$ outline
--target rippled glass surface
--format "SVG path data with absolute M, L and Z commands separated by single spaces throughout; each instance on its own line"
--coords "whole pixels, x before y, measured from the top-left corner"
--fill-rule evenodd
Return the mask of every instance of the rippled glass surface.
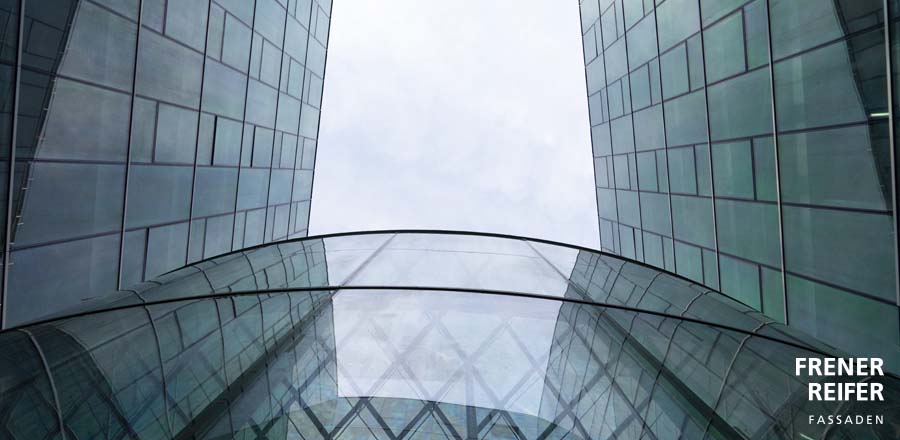
M 900 378 L 878 377 L 888 402 L 808 402 L 806 396 L 807 376 L 794 376 L 794 358 L 841 354 L 826 345 L 768 319 L 751 308 L 680 277 L 616 257 L 580 249 L 513 238 L 400 232 L 307 239 L 270 245 L 199 262 L 69 314 L 0 333 L 0 430 L 5 438 L 177 439 L 436 438 L 597 439 L 656 438 L 893 438 L 900 415 Z M 883 414 L 887 425 L 817 425 L 807 422 L 810 414 Z

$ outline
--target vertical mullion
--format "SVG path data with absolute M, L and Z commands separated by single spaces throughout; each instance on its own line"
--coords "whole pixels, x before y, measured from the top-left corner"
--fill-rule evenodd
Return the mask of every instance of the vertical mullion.
M 615 157 L 612 135 L 612 120 L 609 109 L 609 82 L 608 71 L 606 67 L 606 47 L 605 42 L 602 36 L 602 19 L 603 11 L 601 11 L 599 20 L 601 24 L 601 45 L 603 49 L 602 58 L 604 73 L 604 87 L 598 93 L 606 92 L 606 99 L 601 104 L 606 106 L 606 112 L 607 118 L 606 123 L 610 141 L 610 152 L 608 166 L 608 170 L 612 176 L 612 189 L 616 214 L 615 230 L 613 233 L 619 238 L 617 251 L 614 239 L 612 252 L 621 256 L 622 252 L 621 223 L 619 218 L 615 171 Z M 611 6 L 607 11 L 611 8 L 613 14 L 616 14 L 616 4 L 614 1 Z M 615 36 L 618 37 L 618 27 L 614 25 Z M 622 38 L 625 38 L 624 32 Z
M 787 297 L 786 278 L 786 266 L 784 244 L 783 209 L 782 199 L 781 182 L 780 157 L 778 143 L 778 136 L 777 111 L 775 91 L 774 66 L 770 5 L 770 0 L 766 0 L 766 17 L 768 45 L 768 56 L 770 79 L 770 91 L 772 115 L 773 141 L 776 184 L 776 190 L 778 214 L 779 238 L 779 244 L 781 263 L 782 294 L 784 313 L 784 323 L 789 324 L 789 314 Z
M 623 34 L 623 42 L 625 46 L 625 53 L 626 73 L 623 79 L 623 86 L 627 80 L 628 87 L 629 103 L 628 115 L 631 121 L 632 141 L 632 152 L 635 163 L 635 181 L 638 187 L 633 189 L 636 194 L 641 238 L 641 258 L 637 259 L 637 232 L 632 233 L 632 239 L 635 249 L 635 260 L 645 262 L 645 246 L 643 236 L 643 213 L 640 198 L 640 190 L 637 160 L 637 152 L 636 135 L 634 123 L 634 108 L 632 88 L 630 81 L 631 69 L 630 61 L 628 57 L 628 51 L 627 36 L 628 28 L 625 20 L 624 1 L 619 1 L 622 6 L 623 28 L 625 31 Z M 630 161 L 626 153 L 627 169 L 629 173 L 631 172 Z M 631 185 L 631 180 L 629 174 L 629 188 Z M 646 19 L 645 14 L 639 21 Z M 654 11 L 654 23 L 655 21 L 655 9 Z M 623 103 L 624 101 L 624 91 L 623 93 Z
M 122 195 L 122 209 L 119 236 L 119 245 L 118 264 L 116 276 L 116 286 L 117 290 L 122 289 L 122 274 L 124 254 L 126 221 L 127 210 L 129 174 L 131 166 L 131 148 L 133 137 L 133 121 L 135 105 L 136 85 L 138 67 L 139 47 L 142 25 L 143 0 L 139 0 L 138 5 L 138 11 L 137 24 L 135 38 L 135 46 L 132 68 L 132 78 L 130 102 L 130 110 L 128 118 L 128 129 L 126 149 L 126 155 L 124 175 L 124 185 Z M 146 274 L 146 250 L 148 246 L 149 236 L 149 228 L 144 239 L 144 260 L 143 264 L 144 268 L 141 273 L 140 282 Z M 156 135 L 154 129 L 154 142 L 153 151 L 155 155 L 155 139 Z M 154 117 L 158 118 L 158 102 L 156 103 L 157 110 Z
M 597 184 L 595 159 L 593 151 L 593 131 L 591 125 L 591 112 L 589 99 L 587 99 L 589 95 L 587 71 L 587 61 L 584 57 L 584 29 L 582 29 L 581 38 L 582 36 L 582 53 L 584 68 L 585 94 L 588 111 L 588 116 L 589 136 L 591 147 L 591 166 L 593 173 L 593 200 L 594 198 L 597 214 L 597 219 L 598 235 L 600 242 L 599 249 L 603 249 L 602 240 L 602 229 L 601 224 L 599 203 L 597 203 Z M 598 17 L 596 21 L 590 25 L 594 28 L 594 39 L 596 48 L 596 35 L 597 25 L 600 21 L 599 4 L 598 2 Z M 578 7 L 580 23 L 583 23 L 581 7 L 582 1 L 579 1 Z M 601 35 L 601 49 L 603 44 Z M 593 1 L 597 2 L 597 0 L 586 0 Z M 604 82 L 607 80 L 604 77 Z
M 662 75 L 661 53 L 659 39 L 658 14 L 654 5 L 654 24 L 656 36 L 657 56 L 656 61 L 660 90 L 660 109 L 662 117 L 665 164 L 666 180 L 667 186 L 666 190 L 670 217 L 669 218 L 673 251 L 672 257 L 673 261 L 673 268 L 672 272 L 677 273 L 677 259 L 675 249 L 674 218 L 672 206 L 671 189 L 672 184 L 671 179 L 668 153 L 669 149 L 666 127 L 664 84 L 663 86 Z M 665 236 L 662 237 L 663 253 L 663 269 L 665 270 L 666 253 L 665 250 Z M 685 41 L 685 58 L 687 62 L 687 45 Z M 651 91 L 651 106 L 652 104 L 652 89 Z M 702 250 L 701 252 L 701 262 L 702 260 Z M 648 72 L 652 75 L 654 72 Z M 650 70 L 648 63 L 648 71 Z
M 10 260 L 10 240 L 12 236 L 13 207 L 13 190 L 15 170 L 15 158 L 17 138 L 17 128 L 20 81 L 24 19 L 24 10 L 25 4 L 24 0 L 18 0 L 18 17 L 15 64 L 13 79 L 13 103 L 11 107 L 11 132 L 10 137 L 8 173 L 6 200 L 6 214 L 4 234 L 4 242 L 2 271 L 0 283 L 0 318 L 0 329 L 7 328 L 7 319 L 8 280 Z
M 281 51 L 281 56 L 279 62 L 279 73 L 276 87 L 275 118 L 273 122 L 273 140 L 270 154 L 269 175 L 267 188 L 266 203 L 264 212 L 263 233 L 262 243 L 268 243 L 274 241 L 274 232 L 276 208 L 270 205 L 271 187 L 273 178 L 275 145 L 277 138 L 278 129 L 277 122 L 281 91 L 286 45 L 287 24 L 290 16 L 286 2 L 284 9 L 285 16 L 284 20 Z M 273 222 L 271 231 L 269 231 L 268 222 L 270 208 L 272 211 Z M 272 239 L 267 241 L 267 232 L 272 232 Z M 284 145 L 284 132 L 282 132 L 281 144 Z M 302 111 L 302 86 L 301 88 L 301 113 Z
M 164 414 L 165 425 L 169 435 L 172 435 L 173 426 L 172 421 L 172 416 L 170 416 L 169 401 L 169 397 L 165 369 L 161 351 L 162 346 L 157 328 L 153 317 L 147 305 L 140 306 L 146 314 L 154 339 L 152 340 L 156 343 L 157 355 L 157 360 L 159 364 Z M 142 302 L 146 301 L 138 295 Z
M 309 206 L 308 214 L 306 220 L 306 236 L 309 236 L 309 227 L 312 210 L 313 193 L 315 178 L 315 167 L 318 156 L 319 138 L 319 134 L 321 126 L 322 110 L 324 99 L 325 82 L 327 77 L 328 43 L 331 35 L 331 25 L 333 21 L 333 6 L 334 2 L 331 2 L 331 8 L 328 14 L 328 30 L 325 45 L 325 53 L 323 65 L 322 86 L 322 98 L 319 104 L 319 117 L 317 123 L 315 145 L 315 154 L 313 160 L 313 175 L 311 179 Z M 312 15 L 310 21 L 310 30 L 312 27 Z M 598 225 L 599 223 L 599 215 L 598 217 Z M 318 3 L 313 1 L 313 4 Z M 307 58 L 308 60 L 308 51 Z
M 46 374 L 51 391 L 54 404 L 56 405 L 57 416 L 57 420 L 59 424 L 59 430 L 62 440 L 66 440 L 67 438 L 62 408 L 60 402 L 58 390 L 56 385 L 47 359 L 35 337 L 31 331 L 23 329 L 21 332 L 27 335 L 40 360 L 41 364 Z M 22 7 L 24 2 L 20 2 L 20 15 L 23 9 Z
M 886 70 L 887 76 L 886 82 L 888 99 L 889 152 L 891 171 L 892 186 L 891 191 L 892 195 L 891 200 L 892 204 L 895 260 L 894 264 L 896 303 L 900 307 L 900 273 L 896 266 L 900 260 L 900 244 L 898 244 L 898 233 L 900 233 L 900 222 L 898 216 L 898 197 L 897 190 L 898 176 L 897 157 L 895 140 L 894 113 L 895 99 L 893 95 L 893 57 L 891 47 L 891 18 L 890 1 L 884 0 L 883 5 Z
M 703 90 L 704 96 L 707 143 L 707 152 L 710 177 L 709 178 L 713 226 L 714 248 L 716 267 L 716 274 L 717 290 L 722 291 L 719 250 L 716 202 L 714 180 L 714 170 L 712 144 L 709 113 L 709 104 L 707 83 L 708 79 L 705 58 L 705 43 L 702 10 L 702 2 L 697 1 L 698 17 L 700 24 L 700 31 L 699 36 L 700 40 L 701 70 L 703 73 Z M 701 263 L 703 256 L 703 251 L 701 248 Z M 699 181 L 698 183 L 698 196 L 699 194 Z
M 235 218 L 232 227 L 232 236 L 230 250 L 235 250 L 236 229 L 239 201 L 240 178 L 243 166 L 242 161 L 243 157 L 245 132 L 246 128 L 247 106 L 252 69 L 252 60 L 254 33 L 256 29 L 255 24 L 257 0 L 253 0 L 253 11 L 250 26 L 250 49 L 247 60 L 247 69 L 244 94 L 244 102 L 241 121 L 241 132 L 238 159 L 234 207 L 233 211 Z M 244 237 L 246 237 L 246 220 L 249 210 L 244 213 L 244 224 L 242 228 L 242 247 L 244 247 Z M 252 167 L 252 146 L 251 149 L 251 159 L 250 164 Z M 215 132 L 212 139 L 215 144 Z M 224 51 L 224 42 L 223 44 L 223 53 Z
M 310 9 L 307 18 L 307 39 L 303 63 L 303 72 L 301 76 L 300 91 L 300 110 L 297 123 L 297 145 L 295 149 L 294 164 L 292 168 L 291 183 L 291 188 L 288 206 L 288 229 L 285 241 L 297 230 L 297 226 L 295 218 L 296 214 L 294 206 L 294 190 L 295 180 L 298 168 L 298 156 L 301 170 L 302 165 L 304 137 L 300 132 L 300 121 L 302 120 L 305 84 L 306 76 L 308 69 L 308 59 L 309 41 L 312 36 L 312 12 L 317 2 L 311 1 Z M 292 218 L 294 218 L 294 225 L 293 229 L 290 227 Z M 317 148 L 319 143 L 316 143 Z
M 203 116 L 203 89 L 205 78 L 205 74 L 207 63 L 207 53 L 209 44 L 209 29 L 213 2 L 210 0 L 207 3 L 207 16 L 204 37 L 204 44 L 200 80 L 200 97 L 197 110 L 197 127 L 194 148 L 194 157 L 193 162 L 189 209 L 187 223 L 188 234 L 185 244 L 185 263 L 186 265 L 190 257 L 190 246 L 192 231 L 192 226 L 194 203 L 194 193 L 196 185 L 197 166 Z M 201 249 L 205 246 L 206 226 L 204 222 L 204 235 Z M 223 19 L 223 35 L 224 33 L 224 17 Z M 149 242 L 149 229 L 147 239 Z

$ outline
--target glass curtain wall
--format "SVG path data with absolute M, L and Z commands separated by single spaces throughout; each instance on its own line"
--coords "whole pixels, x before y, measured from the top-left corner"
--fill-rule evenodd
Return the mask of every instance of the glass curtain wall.
M 198 260 L 256 244 L 306 235 L 331 6 L 329 0 L 25 0 L 0 3 L 0 78 L 3 108 L 1 126 L 4 210 L 3 324 L 7 326 L 77 304 L 94 294 L 133 284 Z
M 724 293 L 772 317 L 848 350 L 891 357 L 900 353 L 895 202 L 897 169 L 888 79 L 896 59 L 886 47 L 887 40 L 896 48 L 897 34 L 885 24 L 887 2 L 880 0 L 581 0 L 580 5 L 602 248 L 609 251 L 675 272 Z

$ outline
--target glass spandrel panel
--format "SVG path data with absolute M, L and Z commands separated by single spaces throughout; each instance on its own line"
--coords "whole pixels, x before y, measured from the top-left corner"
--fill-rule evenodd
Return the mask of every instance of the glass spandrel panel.
M 896 294 L 895 286 L 894 241 L 886 238 L 891 236 L 891 215 L 786 205 L 782 210 L 784 234 L 785 270 L 814 279 L 828 280 L 832 284 L 859 291 L 893 302 Z
M 815 131 L 779 135 L 778 142 L 783 202 L 875 210 L 891 210 L 890 184 L 884 185 L 890 174 L 889 151 L 889 140 L 886 123 L 874 123 L 870 125 L 859 125 Z
M 718 19 L 726 15 L 743 4 L 747 2 L 747 0 L 700 0 L 700 7 L 704 26 L 707 26 L 714 22 Z
M 745 58 L 743 14 L 738 13 L 732 15 L 704 30 L 704 55 L 707 80 L 711 83 L 743 71 L 746 67 Z
M 795 328 L 819 339 L 828 341 L 837 348 L 849 351 L 853 350 L 883 357 L 889 369 L 895 370 L 900 363 L 900 339 L 893 330 L 898 324 L 896 309 L 893 305 L 857 295 L 853 295 L 839 289 L 789 274 L 787 278 L 787 298 L 788 320 Z M 860 321 L 868 323 L 867 329 L 861 329 L 854 324 Z
M 180 105 L 197 108 L 200 102 L 201 90 L 201 76 L 203 68 L 203 59 L 201 54 L 176 42 L 154 32 L 142 30 L 138 48 L 137 73 L 135 86 L 136 92 L 144 96 Z M 179 66 L 176 70 L 168 66 Z
M 93 3 L 77 2 L 78 11 L 71 23 L 72 28 L 67 45 L 67 53 L 59 67 L 59 73 L 70 77 L 84 80 L 97 84 L 102 84 L 120 90 L 127 91 L 131 90 L 134 64 L 132 62 L 134 55 L 137 30 L 136 23 Z M 46 6 L 28 5 L 26 11 L 36 7 L 65 8 L 63 2 L 49 1 Z
M 132 165 L 129 172 L 128 200 L 125 224 L 126 228 L 130 228 L 170 222 L 187 219 L 190 210 L 193 169 L 191 166 L 174 166 Z
M 843 2 L 822 2 L 815 0 L 771 0 L 770 5 L 770 12 L 773 58 L 779 59 L 828 42 L 844 36 L 879 24 L 883 16 L 883 2 L 876 0 L 864 0 L 854 1 L 851 7 L 844 7 Z
M 707 141 L 706 113 L 704 92 L 700 90 L 665 102 L 664 108 L 667 143 L 671 146 L 679 146 Z
M 125 169 L 121 165 L 44 162 L 31 164 L 30 174 L 31 178 L 25 204 L 19 211 L 21 218 L 14 234 L 15 245 L 25 246 L 113 231 L 121 226 L 123 188 Z
M 662 236 L 671 236 L 672 232 L 671 226 L 671 218 L 669 208 L 669 201 L 667 195 L 663 193 L 641 192 L 640 197 L 641 209 L 644 214 L 642 219 L 644 230 L 653 232 Z
M 672 207 L 673 224 L 676 238 L 707 248 L 714 248 L 714 241 L 713 208 L 710 199 L 692 196 L 672 195 L 671 199 Z
M 119 233 L 12 251 L 10 257 L 7 311 L 7 326 L 14 326 L 37 319 L 56 311 L 63 311 L 79 305 L 87 301 L 115 291 L 119 253 Z M 46 267 L 54 267 L 54 276 L 47 277 Z
M 657 25 L 659 29 L 659 47 L 661 51 L 664 51 L 676 43 L 687 38 L 696 32 L 700 30 L 699 6 L 696 0 L 670 0 L 665 2 L 657 7 Z
M 712 140 L 731 139 L 772 132 L 772 107 L 770 95 L 770 83 L 769 72 L 765 69 L 758 69 L 751 72 L 740 75 L 709 87 L 708 92 L 710 133 Z
M 887 107 L 885 56 L 883 30 L 876 30 L 802 53 L 782 61 L 777 61 L 774 66 L 774 88 L 776 99 L 776 111 L 779 130 L 790 130 L 865 122 L 871 114 L 886 111 Z
M 718 199 L 716 203 L 718 241 L 719 251 L 774 267 L 780 267 L 781 263 L 780 249 L 779 214 L 777 206 L 773 204 L 736 200 Z
M 656 34 L 655 19 L 654 14 L 651 13 L 645 17 L 636 25 L 626 33 L 629 69 L 634 69 L 657 56 Z
M 718 144 L 711 144 L 714 182 L 714 188 L 716 196 L 750 199 L 754 199 L 754 163 L 751 157 L 753 153 L 750 141 L 738 141 Z

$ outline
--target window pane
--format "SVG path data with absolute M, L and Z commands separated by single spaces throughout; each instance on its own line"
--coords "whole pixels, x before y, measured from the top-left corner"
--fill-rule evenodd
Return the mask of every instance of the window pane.
M 895 300 L 894 234 L 891 215 L 800 207 L 785 205 L 783 209 L 784 240 L 786 267 L 789 271 L 868 293 L 891 301 Z
M 686 38 L 699 30 L 700 26 L 699 19 L 699 8 L 696 0 L 668 0 L 657 7 L 660 49 L 663 50 L 667 49 L 676 43 Z
M 749 141 L 736 142 L 719 144 L 712 144 L 712 161 L 714 165 L 715 191 L 717 197 L 732 197 L 754 199 L 754 178 L 752 166 L 753 164 L 751 146 Z
M 743 16 L 740 12 L 732 15 L 704 31 L 704 44 L 707 76 L 710 82 L 714 82 L 726 77 L 736 74 L 745 70 Z

